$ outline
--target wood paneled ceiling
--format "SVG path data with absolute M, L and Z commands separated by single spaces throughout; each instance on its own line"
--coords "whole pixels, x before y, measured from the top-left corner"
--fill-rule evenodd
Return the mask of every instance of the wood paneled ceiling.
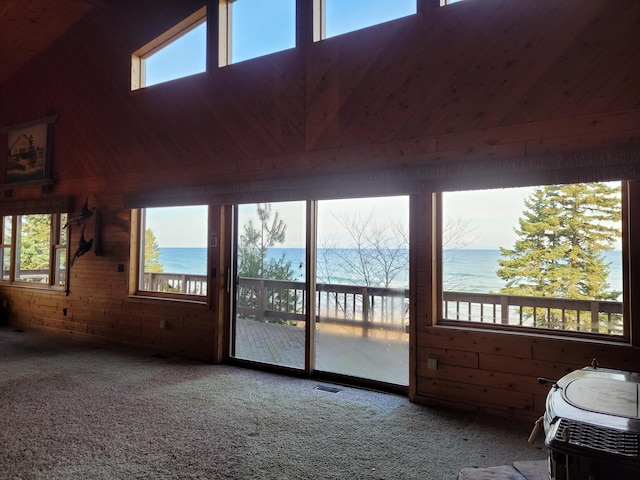
M 104 5 L 105 0 L 1 0 L 0 5 L 0 85 L 37 55 L 48 47 L 93 8 Z

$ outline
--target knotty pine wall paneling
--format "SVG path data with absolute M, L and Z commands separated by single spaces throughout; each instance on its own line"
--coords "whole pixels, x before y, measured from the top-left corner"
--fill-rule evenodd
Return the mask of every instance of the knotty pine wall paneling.
M 195 193 L 181 197 L 184 204 L 200 200 L 198 187 L 222 185 L 240 191 L 254 181 L 278 181 L 283 190 L 269 193 L 271 199 L 284 198 L 292 191 L 305 199 L 311 189 L 296 188 L 306 180 L 319 180 L 314 195 L 376 195 L 381 192 L 412 193 L 411 321 L 411 400 L 533 420 L 540 415 L 546 390 L 534 381 L 540 375 L 555 377 L 589 363 L 594 355 L 606 366 L 640 370 L 638 346 L 437 326 L 432 310 L 437 299 L 433 278 L 431 193 L 449 189 L 525 185 L 554 180 L 571 181 L 614 175 L 640 177 L 640 28 L 640 3 L 634 0 L 566 0 L 557 3 L 534 0 L 467 0 L 443 8 L 424 0 L 418 14 L 313 43 L 309 10 L 299 14 L 298 47 L 218 69 L 217 39 L 211 38 L 208 72 L 130 92 L 130 54 L 204 4 L 193 0 L 142 0 L 135 2 L 101 2 L 18 71 L 0 82 L 0 125 L 7 126 L 55 113 L 51 192 L 16 190 L 8 200 L 52 195 L 74 197 L 77 210 L 88 194 L 96 198 L 103 216 L 103 256 L 86 255 L 71 269 L 68 294 L 0 285 L 0 294 L 11 302 L 11 325 L 137 346 L 214 362 L 223 360 L 229 303 L 223 287 L 229 258 L 231 232 L 228 206 L 217 206 L 211 221 L 220 227 L 218 247 L 209 248 L 210 262 L 218 268 L 208 303 L 190 304 L 129 297 L 130 214 L 124 199 L 137 192 L 182 188 Z M 382 179 L 423 168 L 433 174 L 388 186 Z M 333 184 L 331 175 L 349 174 L 355 186 Z M 378 183 L 357 183 L 358 175 L 377 177 Z M 72 250 L 80 239 L 78 229 L 71 231 Z M 428 359 L 437 359 L 438 369 L 427 369 Z M 0 164 L 6 161 L 6 150 L 1 149 Z

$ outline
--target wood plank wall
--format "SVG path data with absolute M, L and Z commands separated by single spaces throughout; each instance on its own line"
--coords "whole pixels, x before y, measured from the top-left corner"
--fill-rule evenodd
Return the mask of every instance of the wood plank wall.
M 640 1 L 566 0 L 559 2 L 532 0 L 466 0 L 447 7 L 424 8 L 416 15 L 312 44 L 308 26 L 301 26 L 306 43 L 292 49 L 130 93 L 130 54 L 203 5 L 201 0 L 142 0 L 135 2 L 104 2 L 0 87 L 0 126 L 7 126 L 55 113 L 52 171 L 54 186 L 50 193 L 18 188 L 0 206 L 17 199 L 75 196 L 77 209 L 87 195 L 95 196 L 102 214 L 104 256 L 85 255 L 71 270 L 69 295 L 1 285 L 0 294 L 11 302 L 11 324 L 112 342 L 121 342 L 215 362 L 224 359 L 227 303 L 224 288 L 230 248 L 229 208 L 216 205 L 210 220 L 221 236 L 220 247 L 210 252 L 218 273 L 207 305 L 130 298 L 128 290 L 130 211 L 124 207 L 125 196 L 144 190 L 235 184 L 255 180 L 295 180 L 338 174 L 456 165 L 458 169 L 425 183 L 430 186 L 412 198 L 412 290 L 415 320 L 412 325 L 411 397 L 414 401 L 534 419 L 541 414 L 545 389 L 534 382 L 538 375 L 553 377 L 589 363 L 594 356 L 607 366 L 640 370 L 638 347 L 434 326 L 429 201 L 432 190 L 497 186 L 513 181 L 514 168 L 520 184 L 538 182 L 553 175 L 554 154 L 600 151 L 599 162 L 586 175 L 622 172 L 637 179 L 640 163 L 636 154 L 640 139 Z M 578 160 L 562 173 L 565 180 L 587 180 Z M 547 172 L 531 171 L 527 159 L 549 157 Z M 212 36 L 209 65 L 216 66 L 217 39 Z M 214 33 L 217 1 L 208 3 Z M 438 358 L 438 370 L 426 370 L 427 358 Z M 628 147 L 633 154 L 624 158 L 609 153 Z M 357 192 L 362 195 L 377 195 L 375 184 Z M 477 178 L 463 173 L 482 171 L 485 165 L 491 167 Z M 77 244 L 79 232 L 73 231 L 71 242 Z M 332 196 L 329 184 L 322 195 Z

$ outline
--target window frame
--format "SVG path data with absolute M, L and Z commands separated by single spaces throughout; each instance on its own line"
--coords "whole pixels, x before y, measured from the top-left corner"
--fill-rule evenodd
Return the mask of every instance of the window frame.
M 12 273 L 14 269 L 14 262 L 15 260 L 14 249 L 15 242 L 13 238 L 13 232 L 14 228 L 13 219 L 16 215 L 6 215 L 1 217 L 1 221 L 2 235 L 0 247 L 2 250 L 1 254 L 2 260 L 2 275 L 0 275 L 0 281 L 5 282 L 10 282 L 12 277 Z M 6 278 L 5 275 L 4 262 L 6 249 L 8 249 L 9 257 L 9 263 Z M 7 235 L 6 229 L 8 225 L 10 232 Z
M 186 205 L 169 205 L 154 207 L 143 207 L 132 209 L 131 214 L 131 226 L 130 257 L 131 258 L 129 276 L 129 295 L 138 298 L 149 298 L 188 302 L 209 305 L 212 293 L 212 279 L 209 273 L 211 261 L 209 244 L 206 239 L 210 236 L 211 206 L 203 204 L 185 206 L 201 206 L 206 207 L 207 211 L 205 215 L 208 224 L 204 248 L 206 248 L 207 265 L 204 274 L 206 286 L 206 292 L 202 294 L 183 293 L 148 290 L 141 288 L 145 274 L 144 267 L 145 234 L 146 226 L 146 220 L 145 209 L 150 208 L 170 208 Z
M 145 61 L 154 54 L 160 51 L 172 43 L 208 21 L 207 14 L 207 7 L 205 5 L 139 49 L 132 53 L 131 62 L 131 91 L 143 89 L 148 87 L 145 80 L 146 76 Z M 178 77 L 151 86 L 191 76 L 192 74 Z M 193 73 L 193 75 L 207 72 L 208 68 L 205 66 L 204 72 Z M 204 54 L 208 57 L 208 53 Z
M 61 291 L 66 291 L 69 279 L 69 264 L 70 252 L 69 235 L 62 236 L 64 216 L 69 214 L 64 212 L 61 213 L 44 213 L 39 215 L 49 215 L 50 219 L 49 233 L 48 275 L 47 283 L 32 282 L 17 278 L 18 258 L 20 254 L 20 248 L 18 240 L 18 226 L 22 217 L 36 214 L 17 214 L 0 216 L 0 220 L 3 224 L 3 235 L 2 242 L 5 240 L 4 229 L 6 219 L 10 218 L 11 229 L 10 244 L 2 243 L 0 248 L 10 248 L 10 259 L 9 278 L 4 278 L 4 271 L 0 278 L 0 284 L 38 289 L 45 289 Z M 60 250 L 64 250 L 66 257 L 62 269 L 57 261 L 57 254 Z M 66 243 L 61 242 L 64 236 L 66 239 Z M 57 281 L 62 278 L 62 283 Z
M 443 199 L 442 192 L 434 192 L 433 197 L 433 220 L 432 224 L 434 267 L 432 280 L 434 284 L 434 308 L 435 320 L 434 325 L 441 326 L 450 326 L 468 328 L 476 330 L 505 331 L 528 334 L 550 335 L 580 339 L 600 340 L 627 343 L 632 342 L 632 328 L 630 288 L 630 275 L 632 255 L 630 230 L 631 218 L 640 214 L 640 208 L 634 212 L 632 204 L 629 200 L 629 181 L 621 180 L 611 180 L 621 182 L 621 216 L 622 282 L 622 325 L 623 331 L 621 335 L 596 332 L 578 331 L 508 324 L 494 323 L 466 320 L 449 319 L 445 317 L 443 294 L 444 290 L 443 279 Z M 451 191 L 459 191 L 472 190 L 470 187 Z M 586 181 L 566 183 L 591 183 Z
M 416 0 L 415 5 L 416 5 L 415 12 L 411 14 L 392 18 L 368 25 L 327 37 L 326 32 L 327 23 L 326 20 L 326 0 L 313 0 L 313 28 L 313 42 L 317 42 L 338 36 L 355 32 L 367 28 L 373 27 L 378 25 L 410 16 L 415 15 L 420 11 L 418 3 L 422 0 Z
M 299 16 L 297 11 L 300 0 L 292 0 L 294 4 L 294 20 L 296 24 L 294 26 L 294 45 L 287 48 L 259 54 L 249 58 L 245 58 L 237 61 L 233 59 L 232 54 L 233 39 L 232 41 L 233 31 L 232 24 L 233 14 L 232 12 L 233 8 L 232 4 L 239 0 L 219 0 L 218 19 L 218 67 L 224 67 L 269 55 L 296 48 L 298 43 L 297 33 L 298 29 Z

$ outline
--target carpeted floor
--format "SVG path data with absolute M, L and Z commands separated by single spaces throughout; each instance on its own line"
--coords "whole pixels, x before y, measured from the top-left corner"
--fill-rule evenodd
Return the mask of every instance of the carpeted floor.
M 5 326 L 0 331 L 0 479 L 351 479 L 454 479 L 463 468 L 512 464 L 515 460 L 543 460 L 547 453 L 541 442 L 533 446 L 526 443 L 531 425 L 428 408 L 411 403 L 404 397 L 346 387 L 335 393 L 316 388 L 322 383 L 228 366 L 216 366 L 175 358 L 156 357 L 152 352 L 105 345 L 35 332 L 17 332 Z

